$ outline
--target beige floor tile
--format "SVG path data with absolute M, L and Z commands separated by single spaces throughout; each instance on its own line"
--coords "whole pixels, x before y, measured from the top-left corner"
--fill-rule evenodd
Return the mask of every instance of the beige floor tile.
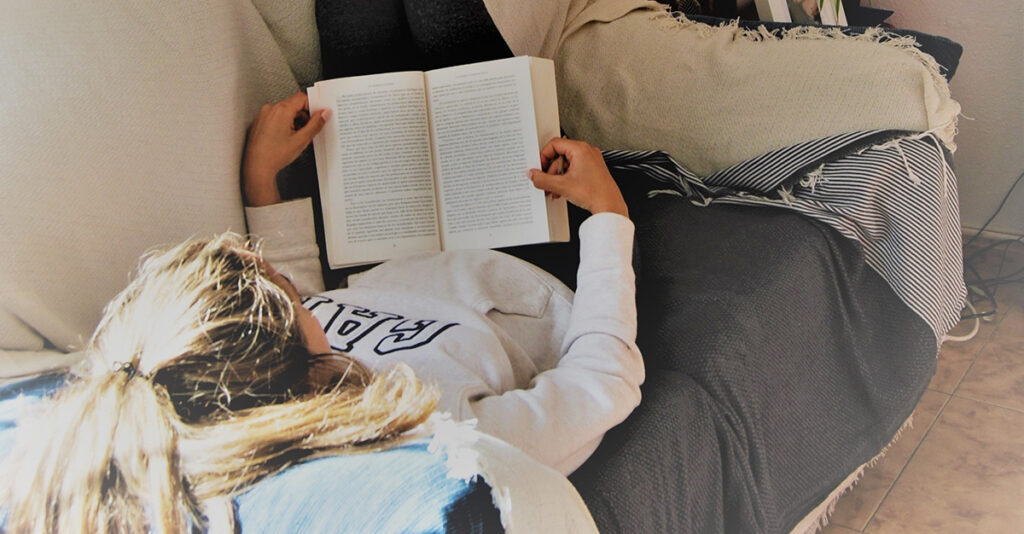
M 928 387 L 932 389 L 946 393 L 953 393 L 963 378 L 976 357 L 991 339 L 996 329 L 996 324 L 982 321 L 977 334 L 971 339 L 965 342 L 948 341 L 942 345 L 937 362 L 936 371 Z M 972 327 L 962 323 L 951 331 L 951 335 L 966 335 L 970 333 Z
M 852 528 L 858 531 L 863 530 L 927 432 L 945 403 L 949 399 L 949 395 L 934 391 L 926 391 L 915 409 L 912 427 L 905 429 L 898 440 L 893 444 L 877 464 L 867 469 L 858 484 L 838 501 L 836 508 L 830 519 L 830 523 Z
M 1011 305 L 1019 308 L 1024 306 L 1024 283 L 1017 283 L 1001 285 L 996 291 L 997 301 L 1001 302 L 1001 306 L 1005 304 Z
M 988 321 L 981 321 L 978 333 L 968 342 L 946 342 L 941 349 L 936 372 L 928 388 L 947 393 L 953 393 L 965 376 L 972 364 L 993 337 L 998 326 L 1014 309 L 1021 309 L 1024 302 L 1024 284 L 1002 285 L 995 293 L 998 307 L 997 314 Z M 975 264 L 981 276 L 996 276 L 1001 259 L 998 254 L 985 254 Z M 1003 275 L 1007 274 L 1024 264 L 1024 254 L 1010 254 L 1003 267 Z M 970 333 L 974 325 L 974 320 L 967 320 L 958 325 L 949 334 L 962 336 Z M 979 311 L 992 309 L 987 302 L 981 302 Z
M 874 534 L 899 533 L 952 533 L 975 532 L 989 533 L 1022 532 L 1024 525 L 1024 413 L 953 396 L 946 405 L 937 421 L 926 437 L 864 532 Z
M 1018 283 L 1014 284 L 1003 284 L 995 288 L 996 295 L 996 299 L 999 304 L 1000 308 L 1019 308 L 1024 307 L 1024 284 Z M 1005 263 L 1002 266 L 1002 276 L 1008 276 L 1024 268 L 1024 246 L 1017 246 L 1017 254 L 1009 256 Z M 998 275 L 996 262 L 993 260 L 993 266 L 983 272 L 983 276 L 994 276 Z
M 1000 322 L 994 337 L 982 350 L 956 391 L 956 395 L 990 403 L 1024 412 L 1024 308 L 1011 308 L 1004 319 Z
M 819 530 L 819 534 L 859 534 L 860 531 L 837 525 L 831 524 L 820 531 Z

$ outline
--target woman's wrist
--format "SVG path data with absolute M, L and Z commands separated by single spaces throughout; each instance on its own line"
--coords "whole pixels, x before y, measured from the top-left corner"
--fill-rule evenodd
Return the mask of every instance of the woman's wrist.
M 629 218 L 628 209 L 624 202 L 620 204 L 613 204 L 597 206 L 596 205 L 591 214 L 606 213 L 613 213 Z
M 259 207 L 279 203 L 282 201 L 277 183 L 276 173 L 259 170 L 251 170 L 247 169 L 243 171 L 244 181 L 244 196 L 245 205 L 251 207 Z
M 629 217 L 627 204 L 621 194 L 616 190 L 614 194 L 609 194 L 602 198 L 594 202 L 590 213 L 594 214 L 608 212 L 621 215 L 627 218 Z

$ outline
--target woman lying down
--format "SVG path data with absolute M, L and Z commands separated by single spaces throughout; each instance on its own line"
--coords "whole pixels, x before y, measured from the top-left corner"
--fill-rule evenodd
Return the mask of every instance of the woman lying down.
M 551 275 L 515 258 L 493 251 L 448 252 L 393 260 L 362 274 L 347 287 L 302 298 L 302 291 L 322 288 L 309 199 L 281 203 L 275 177 L 309 144 L 327 118 L 319 111 L 298 129 L 293 122 L 308 115 L 307 97 L 299 92 L 278 104 L 263 106 L 250 129 L 243 172 L 250 229 L 264 238 L 263 258 L 250 242 L 232 234 L 188 243 L 146 257 L 132 283 L 109 304 L 91 342 L 91 373 L 64 388 L 29 429 L 5 463 L 0 499 L 6 506 L 8 531 L 99 531 L 185 531 L 189 524 L 208 524 L 216 509 L 259 480 L 284 469 L 293 459 L 391 439 L 419 426 L 437 409 L 459 420 L 477 419 L 477 429 L 506 441 L 563 474 L 571 473 L 594 451 L 606 431 L 623 420 L 638 405 L 645 368 L 635 344 L 636 318 L 631 260 L 633 229 L 623 198 L 597 149 L 576 141 L 555 138 L 542 149 L 543 166 L 563 155 L 569 166 L 562 176 L 531 169 L 534 186 L 564 197 L 593 214 L 580 226 L 581 254 L 576 295 Z

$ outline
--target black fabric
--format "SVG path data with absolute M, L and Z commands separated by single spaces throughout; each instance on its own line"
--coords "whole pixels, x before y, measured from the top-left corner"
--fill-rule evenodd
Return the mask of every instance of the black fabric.
M 323 79 L 387 72 L 417 70 L 422 61 L 406 21 L 404 2 L 399 0 L 329 1 L 320 0 L 314 5 L 320 41 Z
M 505 532 L 501 524 L 499 511 L 493 506 L 492 489 L 480 476 L 467 483 L 471 488 L 444 509 L 445 529 L 445 534 L 493 534 Z
M 511 51 L 498 31 L 481 0 L 317 0 L 315 10 L 325 79 L 340 77 L 408 70 L 424 70 L 513 56 Z
M 843 8 L 848 20 L 849 24 L 853 26 L 874 26 L 881 25 L 896 12 L 891 10 L 867 7 L 860 5 L 861 0 L 843 0 Z
M 935 371 L 936 347 L 930 328 L 896 298 L 882 278 L 865 265 L 857 245 L 823 225 L 782 209 L 740 206 L 695 207 L 683 198 L 661 196 L 629 206 L 637 227 L 637 240 L 644 271 L 638 286 L 638 344 L 645 359 L 648 376 L 641 405 L 623 424 L 609 432 L 596 454 L 571 477 L 603 533 L 668 532 L 787 532 L 856 468 L 880 452 L 910 414 Z

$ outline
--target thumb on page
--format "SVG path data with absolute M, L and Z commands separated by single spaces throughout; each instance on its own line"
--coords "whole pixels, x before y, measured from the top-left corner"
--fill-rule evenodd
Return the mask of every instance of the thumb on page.
M 557 175 L 549 174 L 539 170 L 534 169 L 529 172 L 529 177 L 536 188 L 541 189 L 549 193 L 561 196 L 567 196 L 569 185 L 568 181 L 564 175 Z
M 303 147 L 307 146 L 317 134 L 321 131 L 330 115 L 330 108 L 324 108 L 311 115 L 306 124 L 296 132 L 296 139 L 301 142 Z

